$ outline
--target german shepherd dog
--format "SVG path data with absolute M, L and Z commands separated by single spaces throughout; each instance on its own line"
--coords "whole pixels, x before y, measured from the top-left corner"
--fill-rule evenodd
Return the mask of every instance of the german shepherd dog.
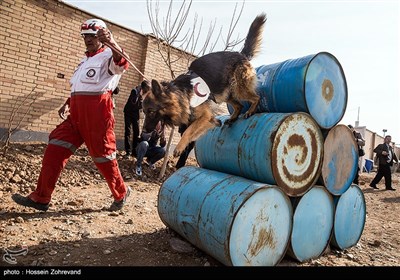
M 242 117 L 247 118 L 254 114 L 260 98 L 255 91 L 256 85 L 256 73 L 250 62 L 253 57 L 260 52 L 262 33 L 267 16 L 263 13 L 255 18 L 250 27 L 241 52 L 225 51 L 210 53 L 194 60 L 189 67 L 189 71 L 168 82 L 159 82 L 153 79 L 150 86 L 147 81 L 142 82 L 142 88 L 144 97 L 142 106 L 145 115 L 144 126 L 144 131 L 152 131 L 160 119 L 169 127 L 186 125 L 187 127 L 173 153 L 174 157 L 180 156 L 189 143 L 196 140 L 208 130 L 216 126 L 221 126 L 221 121 L 215 118 L 212 108 L 212 102 L 220 103 L 226 102 L 232 106 L 234 111 L 224 124 L 230 125 L 238 118 L 243 107 L 240 101 L 248 101 L 251 105 Z

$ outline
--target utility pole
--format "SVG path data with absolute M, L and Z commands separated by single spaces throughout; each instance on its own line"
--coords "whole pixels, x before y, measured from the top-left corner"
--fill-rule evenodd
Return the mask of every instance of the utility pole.
M 359 121 L 360 107 L 358 107 L 358 111 L 357 120 L 355 124 L 355 127 L 359 127 Z

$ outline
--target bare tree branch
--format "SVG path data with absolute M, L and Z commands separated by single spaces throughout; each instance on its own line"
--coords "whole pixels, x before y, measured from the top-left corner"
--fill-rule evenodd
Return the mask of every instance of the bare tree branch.
M 235 4 L 235 8 L 232 16 L 229 28 L 227 35 L 226 40 L 224 40 L 225 44 L 225 46 L 224 50 L 227 51 L 231 50 L 240 43 L 244 41 L 244 39 L 241 39 L 237 38 L 236 40 L 232 40 L 232 36 L 240 18 L 243 11 L 244 5 L 244 1 L 239 12 L 239 14 L 235 20 L 235 18 L 237 10 L 237 3 Z
M 40 94 L 38 93 L 35 95 L 35 90 L 37 86 L 36 84 L 31 91 L 18 103 L 18 100 L 16 100 L 9 118 L 8 125 L 7 134 L 6 134 L 4 143 L 2 147 L 4 156 L 7 153 L 11 139 L 12 134 L 18 129 L 19 129 L 22 122 L 25 118 L 26 116 L 32 108 L 32 104 L 33 105 Z M 15 125 L 14 124 L 14 120 L 17 115 L 19 112 L 22 106 L 26 107 L 27 109 L 19 119 Z M 29 98 L 32 97 L 32 100 L 27 103 L 29 104 L 26 104 L 27 99 Z
M 216 19 L 210 22 L 206 36 L 203 32 L 203 20 L 199 20 L 197 13 L 194 14 L 192 25 L 186 24 L 189 16 L 192 5 L 192 0 L 183 0 L 180 4 L 179 8 L 174 15 L 173 0 L 170 0 L 168 8 L 164 17 L 160 18 L 160 6 L 159 1 L 155 1 L 147 0 L 147 11 L 152 31 L 152 35 L 155 37 L 159 54 L 170 72 L 171 78 L 175 79 L 175 71 L 181 70 L 176 67 L 178 60 L 180 63 L 182 59 L 186 60 L 187 67 L 196 57 L 213 51 L 220 39 L 223 41 L 224 46 L 223 51 L 231 51 L 240 43 L 244 40 L 237 37 L 234 41 L 232 38 L 237 25 L 243 10 L 245 1 L 243 1 L 240 11 L 237 14 L 237 4 L 236 2 L 225 41 L 222 37 L 222 26 L 220 29 L 215 41 L 212 42 L 213 35 L 216 29 Z M 166 153 L 159 177 L 160 180 L 164 175 L 168 159 L 169 150 L 172 140 L 175 128 L 172 128 L 166 148 Z M 203 39 L 203 44 L 199 48 L 200 39 Z M 183 31 L 187 26 L 191 26 L 187 31 Z M 177 53 L 177 49 L 183 50 Z M 171 57 L 174 53 L 174 58 Z

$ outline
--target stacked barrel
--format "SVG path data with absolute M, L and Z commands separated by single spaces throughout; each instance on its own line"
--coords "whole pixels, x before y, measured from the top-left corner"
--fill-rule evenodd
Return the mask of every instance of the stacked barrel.
M 226 265 L 275 265 L 287 254 L 301 262 L 319 257 L 330 243 L 340 249 L 346 249 L 356 244 L 361 236 L 365 220 L 365 200 L 359 187 L 351 184 L 357 170 L 357 148 L 351 131 L 345 125 L 336 125 L 344 115 L 347 102 L 347 88 L 343 70 L 335 57 L 327 52 L 317 54 L 257 68 L 258 92 L 261 98 L 256 114 L 246 120 L 241 118 L 229 126 L 225 125 L 210 130 L 196 142 L 195 153 L 200 167 L 183 167 L 167 179 L 161 187 L 158 198 L 158 209 L 161 220 L 187 240 Z M 220 116 L 223 124 L 229 116 Z M 244 102 L 244 111 L 249 107 Z
M 163 222 L 193 244 L 226 265 L 241 266 L 271 266 L 277 264 L 284 254 L 290 237 L 292 221 L 292 208 L 289 199 L 279 188 L 240 177 L 202 168 L 188 166 L 180 169 L 167 179 L 159 190 L 158 211 Z

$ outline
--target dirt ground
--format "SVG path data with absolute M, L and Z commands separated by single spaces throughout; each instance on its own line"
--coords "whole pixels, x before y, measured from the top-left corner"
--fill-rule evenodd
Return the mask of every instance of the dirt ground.
M 119 212 L 106 211 L 112 200 L 111 194 L 105 182 L 95 167 L 85 148 L 81 148 L 69 161 L 60 178 L 49 209 L 46 213 L 19 206 L 12 201 L 11 195 L 16 192 L 27 195 L 35 188 L 46 143 L 12 143 L 6 155 L 0 155 L 0 247 L 3 255 L 0 264 L 3 268 L 31 266 L 44 266 L 79 267 L 83 266 L 120 267 L 158 266 L 165 267 L 220 267 L 224 265 L 205 253 L 191 245 L 163 224 L 158 215 L 157 208 L 157 195 L 162 182 L 175 171 L 174 166 L 176 159 L 170 158 L 163 181 L 157 179 L 162 162 L 158 162 L 155 172 L 145 165 L 143 177 L 139 178 L 133 174 L 133 161 L 123 158 L 122 153 L 117 156 L 121 171 L 126 182 L 133 190 L 126 206 Z M 360 240 L 356 246 L 343 251 L 330 247 L 318 258 L 301 264 L 287 256 L 277 266 L 305 266 L 388 266 L 400 266 L 400 177 L 399 173 L 393 174 L 393 185 L 398 191 L 384 191 L 383 179 L 378 186 L 380 190 L 374 190 L 368 186 L 375 173 L 363 173 L 360 178 L 360 185 L 365 197 L 367 208 L 366 224 Z M 5 257 L 7 250 L 26 252 L 14 256 L 14 264 L 11 259 Z M 187 165 L 197 165 L 195 158 L 189 158 Z

